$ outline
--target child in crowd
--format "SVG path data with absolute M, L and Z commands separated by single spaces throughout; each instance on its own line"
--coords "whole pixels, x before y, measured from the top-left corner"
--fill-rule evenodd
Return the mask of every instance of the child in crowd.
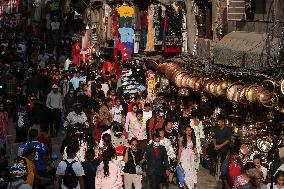
M 272 187 L 270 182 L 267 186 L 267 189 L 284 189 L 284 171 L 279 170 L 276 174 L 275 177 L 275 182 L 274 182 Z
M 264 182 L 267 178 L 267 167 L 266 169 L 263 165 L 262 167 L 261 157 L 258 153 L 257 155 L 254 155 L 253 160 L 253 162 L 255 166 L 258 170 L 262 172 L 263 176 L 263 180 Z

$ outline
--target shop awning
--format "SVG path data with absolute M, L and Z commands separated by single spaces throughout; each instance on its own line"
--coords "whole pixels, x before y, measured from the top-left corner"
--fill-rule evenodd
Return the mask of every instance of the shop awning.
M 262 71 L 266 70 L 272 67 L 276 67 L 276 61 L 277 53 L 279 50 L 279 38 L 274 37 L 273 39 L 270 35 L 269 40 L 267 40 L 269 36 L 265 33 L 245 32 L 239 31 L 235 31 L 237 32 L 232 32 L 228 34 L 221 40 L 217 43 L 214 54 L 215 54 L 214 59 L 215 64 L 220 64 L 228 66 L 240 67 L 244 67 L 244 68 Z M 269 56 L 271 61 L 267 61 Z

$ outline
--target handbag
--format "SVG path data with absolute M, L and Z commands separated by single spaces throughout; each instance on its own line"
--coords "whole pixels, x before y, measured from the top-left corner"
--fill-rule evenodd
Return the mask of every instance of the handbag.
M 143 174 L 143 170 L 141 166 L 136 164 L 136 162 L 135 157 L 132 151 L 131 150 L 131 155 L 132 155 L 135 167 L 136 173 L 138 175 L 142 175 Z
M 184 170 L 181 165 L 177 165 L 176 168 L 178 180 L 180 185 L 183 185 L 185 182 L 185 174 Z

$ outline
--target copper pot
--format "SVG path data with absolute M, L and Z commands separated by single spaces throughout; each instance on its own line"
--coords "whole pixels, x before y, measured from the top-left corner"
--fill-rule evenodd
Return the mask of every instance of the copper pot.
M 237 93 L 237 101 L 240 103 L 244 104 L 248 104 L 249 102 L 246 98 L 246 91 L 248 87 L 249 89 L 250 85 L 244 85 Z
M 192 89 L 196 88 L 195 87 L 195 85 L 196 81 L 200 78 L 198 77 L 194 76 L 190 78 L 188 82 L 188 86 Z
M 161 73 L 165 73 L 165 71 L 167 68 L 168 67 L 172 65 L 172 63 L 163 63 L 159 64 L 157 68 Z
M 228 87 L 226 94 L 227 97 L 229 101 L 234 103 L 238 101 L 237 96 L 238 91 L 242 88 L 243 88 L 244 84 L 245 83 L 240 82 L 236 82 L 232 84 Z
M 250 86 L 246 89 L 246 90 L 245 94 L 246 98 L 249 102 L 253 102 L 257 101 L 257 91 L 258 93 L 257 88 L 260 87 L 256 85 L 252 85 Z
M 179 70 L 181 70 L 175 66 L 170 66 L 166 68 L 168 69 L 165 70 L 165 73 L 166 77 L 170 79 L 171 74 L 176 71 Z
M 208 93 L 210 93 L 210 87 L 211 83 L 215 81 L 216 80 L 211 79 L 207 79 L 209 80 L 205 81 L 204 86 L 204 90 Z
M 210 84 L 209 89 L 210 87 L 210 93 L 214 95 L 215 96 L 217 96 L 217 88 L 219 80 L 215 80 Z
M 182 70 L 178 68 L 170 68 L 172 69 L 168 69 L 166 72 L 167 79 L 168 78 L 171 80 L 173 80 L 173 76 L 179 73 L 180 72 L 182 72 Z
M 262 82 L 262 86 L 267 89 L 271 92 L 275 92 L 276 84 L 274 81 L 270 80 L 265 80 Z
M 199 91 L 200 90 L 202 86 L 201 81 L 202 83 L 202 78 L 199 77 L 195 82 L 194 85 L 194 90 Z
M 267 90 L 265 91 L 264 92 L 260 94 L 259 99 L 260 103 L 264 106 L 269 108 L 276 107 L 278 104 L 278 98 L 276 93 L 273 93 Z
M 191 76 L 188 74 L 187 74 L 182 78 L 181 85 L 182 87 L 186 88 L 187 86 L 187 78 L 188 80 Z
M 174 78 L 174 81 L 177 87 L 182 87 L 182 83 L 183 79 L 188 73 L 187 72 L 183 72 L 179 74 Z

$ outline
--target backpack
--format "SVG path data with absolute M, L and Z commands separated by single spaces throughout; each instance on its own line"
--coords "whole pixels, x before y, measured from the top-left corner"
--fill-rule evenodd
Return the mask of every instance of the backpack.
M 79 178 L 76 175 L 72 167 L 72 164 L 78 161 L 75 160 L 69 163 L 67 160 L 64 160 L 64 161 L 67 165 L 64 176 L 63 177 L 63 183 L 67 188 L 72 189 L 77 187 Z

